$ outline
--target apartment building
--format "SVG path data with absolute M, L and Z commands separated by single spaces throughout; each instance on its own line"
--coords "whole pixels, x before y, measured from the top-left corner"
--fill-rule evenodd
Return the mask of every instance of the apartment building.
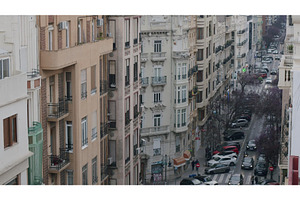
M 108 54 L 112 52 L 113 46 L 113 39 L 107 35 L 107 17 L 97 15 L 87 16 L 72 16 L 64 15 L 60 16 L 46 15 L 36 17 L 39 31 L 39 41 L 41 84 L 40 104 L 41 108 L 41 119 L 43 131 L 43 180 L 46 185 L 90 185 L 109 184 L 108 163 L 108 121 L 107 117 L 108 109 L 108 89 L 107 85 L 108 75 Z
M 27 100 L 28 98 L 26 85 L 27 79 L 27 68 L 36 67 L 35 52 L 34 42 L 30 41 L 30 31 L 35 31 L 30 29 L 34 24 L 34 17 L 30 16 L 0 16 L 0 90 L 1 94 L 0 101 L 0 156 L 0 184 L 9 185 L 28 185 L 28 176 L 29 158 L 34 154 L 29 151 L 28 140 L 27 109 Z
M 141 110 L 140 105 L 140 62 L 142 58 L 140 57 L 141 49 L 140 28 L 141 20 L 140 16 L 108 16 L 108 28 L 107 33 L 109 37 L 112 37 L 113 43 L 113 50 L 108 57 L 109 75 L 108 90 L 109 88 L 108 101 L 108 127 L 110 132 L 109 136 L 108 169 L 110 176 L 110 185 L 139 185 L 141 178 L 140 174 L 141 170 L 140 155 L 140 114 Z

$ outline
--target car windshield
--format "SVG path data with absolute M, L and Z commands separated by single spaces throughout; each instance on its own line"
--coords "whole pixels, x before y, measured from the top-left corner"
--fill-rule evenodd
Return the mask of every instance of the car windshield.
M 205 177 L 204 179 L 207 183 L 208 182 L 213 180 L 209 177 Z
M 258 166 L 261 167 L 265 167 L 266 166 L 265 163 L 258 163 Z
M 255 140 L 251 140 L 250 139 L 249 144 L 255 144 Z
M 245 157 L 243 161 L 244 162 L 251 162 L 251 158 L 247 157 Z
M 220 157 L 214 157 L 215 162 L 216 161 L 219 161 L 220 159 Z

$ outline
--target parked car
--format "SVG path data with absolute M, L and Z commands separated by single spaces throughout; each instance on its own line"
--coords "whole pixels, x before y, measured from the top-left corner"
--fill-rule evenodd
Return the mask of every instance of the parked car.
M 242 162 L 241 169 L 253 169 L 254 165 L 254 159 L 251 157 L 244 157 Z
M 212 166 L 212 165 L 220 163 L 223 164 L 232 166 L 236 164 L 237 160 L 237 158 L 236 157 L 224 156 L 222 157 L 214 157 L 213 159 L 209 160 L 207 164 L 209 165 L 207 166 Z
M 278 50 L 274 50 L 273 53 L 274 54 L 278 54 Z
M 270 185 L 268 184 L 273 185 L 278 185 L 280 184 L 275 181 L 276 180 L 270 179 L 262 179 L 264 180 L 260 180 L 257 184 L 258 185 Z
M 272 69 L 270 73 L 272 75 L 276 75 L 277 74 L 277 70 L 273 69 Z
M 251 120 L 251 116 L 250 115 L 242 114 L 243 115 L 238 115 L 237 119 L 246 119 L 249 123 Z
M 272 82 L 272 78 L 271 77 L 267 77 L 266 82 L 266 84 L 271 84 Z
M 244 136 L 244 132 L 240 132 L 242 131 L 238 132 L 235 132 L 231 134 L 225 135 L 224 138 L 225 141 L 232 140 L 242 139 L 246 136 Z
M 246 147 L 247 150 L 256 150 L 257 147 L 256 146 L 255 140 L 249 140 L 249 141 Z
M 272 63 L 272 60 L 270 59 L 266 59 L 261 61 L 263 62 L 261 63 Z
M 238 120 L 234 120 L 231 125 L 232 128 L 242 127 L 246 127 L 250 124 L 249 123 L 247 120 L 243 119 L 236 119 Z
M 230 178 L 228 184 L 229 185 L 243 185 L 244 180 L 243 175 L 239 174 L 233 174 Z
M 204 185 L 218 185 L 218 182 L 213 180 L 208 176 L 195 176 L 194 178 L 199 180 L 199 181 L 203 182 Z
M 217 148 L 218 149 L 214 151 L 213 154 L 214 155 L 221 152 L 225 150 L 226 151 L 234 151 L 237 155 L 239 152 L 239 151 L 237 147 L 235 146 L 225 146 L 221 147 Z
M 266 158 L 265 154 L 261 153 L 261 155 L 260 153 L 257 159 L 257 162 L 263 161 L 266 162 Z
M 209 167 L 210 168 L 205 168 L 205 174 L 209 174 L 222 173 L 228 173 L 230 171 L 230 167 L 228 165 L 220 164 L 216 164 Z
M 240 143 L 237 141 L 226 141 L 221 144 L 224 146 L 235 146 L 239 149 L 237 150 L 240 150 Z
M 275 56 L 275 60 L 280 60 L 280 57 L 279 56 Z
M 203 183 L 199 180 L 194 178 L 183 178 L 185 179 L 181 180 L 180 185 L 200 185 Z
M 254 175 L 265 176 L 267 175 L 268 169 L 267 163 L 263 161 L 259 161 L 261 162 L 257 162 L 257 163 L 254 170 Z
M 235 152 L 231 151 L 223 151 L 221 152 L 216 154 L 212 156 L 212 158 L 221 157 L 233 157 L 237 158 L 237 154 Z

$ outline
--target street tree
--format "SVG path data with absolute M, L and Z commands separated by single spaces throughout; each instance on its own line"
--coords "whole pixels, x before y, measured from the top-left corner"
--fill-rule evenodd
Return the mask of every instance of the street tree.
M 247 85 L 252 84 L 254 79 L 253 80 L 253 75 L 245 72 L 241 72 L 243 73 L 238 73 L 237 80 L 237 81 L 241 86 L 241 93 L 244 93 L 245 87 Z

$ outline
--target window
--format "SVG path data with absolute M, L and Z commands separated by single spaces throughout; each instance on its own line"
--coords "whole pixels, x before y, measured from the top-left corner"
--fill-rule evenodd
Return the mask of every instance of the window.
M 202 98 L 202 93 L 204 92 L 200 91 L 197 95 L 196 99 L 197 97 L 196 101 L 197 99 L 197 103 L 201 103 L 203 99 Z
M 83 166 L 82 169 L 82 185 L 88 185 L 88 164 L 87 164 Z
M 92 94 L 96 93 L 97 89 L 96 88 L 96 66 L 92 66 L 91 69 L 91 94 Z
M 155 40 L 154 43 L 154 52 L 161 52 L 161 40 Z
M 203 49 L 198 49 L 197 54 L 197 61 L 202 61 L 203 59 Z
M 126 173 L 125 180 L 125 185 L 130 185 L 130 173 L 128 173 L 127 175 Z
M 95 41 L 95 19 L 93 19 L 92 22 L 92 41 Z
M 134 81 L 135 83 L 138 79 L 138 56 L 134 56 Z
M 138 18 L 134 18 L 136 19 L 133 19 L 133 30 L 134 28 L 133 32 L 134 44 L 137 44 L 138 42 Z
M 177 66 L 177 73 L 176 71 L 177 75 L 177 80 L 186 79 L 186 63 L 178 63 Z M 176 75 L 175 78 L 176 80 Z
M 4 77 L 9 77 L 9 67 L 10 63 L 9 62 L 9 58 L 2 58 L 4 59 L 0 59 L 0 80 L 6 78 Z
M 154 95 L 154 103 L 158 103 L 161 102 L 161 92 L 155 92 Z
M 110 62 L 109 60 L 109 87 L 111 88 L 115 88 L 116 86 L 116 65 L 115 61 L 116 62 L 115 60 L 111 60 Z
M 17 143 L 17 115 L 14 115 L 7 118 L 3 119 L 3 128 L 4 144 L 4 148 L 10 147 L 11 146 L 16 143 Z
M 115 20 L 109 20 L 108 24 L 109 24 L 108 30 L 109 34 L 113 39 L 113 50 L 117 49 L 116 48 L 116 44 L 115 29 L 116 29 L 115 24 Z
M 153 156 L 161 155 L 161 144 L 160 146 L 161 139 L 160 138 L 157 138 L 153 139 Z
M 158 127 L 161 126 L 161 114 L 155 114 L 154 117 L 154 127 Z
M 108 153 L 108 157 L 112 159 L 111 163 L 108 163 L 112 166 L 116 166 L 116 141 L 114 140 L 109 140 L 108 143 L 109 143 L 108 145 L 109 149 Z
M 186 63 L 182 63 L 182 69 L 181 67 L 182 73 L 182 79 L 186 79 L 186 72 L 187 70 Z
M 79 45 L 82 41 L 82 37 L 81 32 L 82 34 L 81 25 L 82 24 L 81 20 L 78 20 L 78 43 Z
M 181 92 L 181 88 L 180 85 L 177 89 L 177 103 L 180 103 L 181 97 L 180 98 L 181 94 L 180 96 Z
M 130 97 L 129 97 L 125 99 L 125 126 L 129 124 L 130 120 Z
M 209 61 L 208 72 L 210 76 L 211 73 L 211 63 Z
M 97 183 L 98 182 L 97 169 L 97 155 L 96 157 L 92 159 L 92 183 L 93 185 Z
M 73 185 L 74 184 L 73 181 L 73 170 L 67 170 L 67 185 Z
M 181 80 L 181 63 L 178 63 L 177 66 L 177 80 Z M 176 80 L 176 75 L 175 78 Z
M 138 141 L 138 129 L 136 129 L 134 130 L 133 139 L 133 145 L 134 153 L 133 151 L 134 155 L 137 155 Z
M 202 82 L 203 80 L 203 71 L 201 70 L 200 69 L 197 73 L 197 82 Z
M 73 132 L 72 125 L 72 121 L 66 121 L 66 149 L 70 150 L 69 151 L 69 152 L 73 152 Z
M 175 138 L 176 146 L 176 152 L 180 152 L 180 136 L 176 136 Z
M 208 52 L 208 47 L 206 47 L 206 57 L 207 59 L 209 55 Z
M 204 32 L 203 28 L 197 28 L 197 39 L 199 40 L 204 39 Z
M 52 51 L 53 47 L 53 27 L 51 27 L 53 26 L 49 27 L 48 32 L 48 47 L 49 51 Z
M 108 103 L 108 113 L 109 111 L 108 120 L 110 121 L 109 126 L 110 124 L 110 128 L 116 128 L 116 103 L 115 101 L 111 101 L 111 99 Z
M 82 136 L 82 148 L 86 147 L 88 143 L 87 130 L 87 117 L 83 117 L 85 118 L 82 118 L 81 122 Z
M 135 93 L 134 94 L 134 118 L 137 118 L 139 114 L 138 105 L 138 92 L 137 92 Z
M 126 69 L 125 82 L 125 86 L 128 86 L 130 83 L 130 59 L 126 59 L 125 61 L 126 65 Z
M 127 164 L 130 160 L 130 135 L 128 135 L 125 139 L 125 164 Z
M 66 25 L 66 48 L 69 48 L 69 23 L 67 20 Z
M 182 109 L 181 116 L 181 125 L 184 126 L 186 125 L 186 109 Z
M 182 86 L 182 103 L 186 102 L 186 93 L 187 89 L 186 91 L 186 86 Z
M 86 83 L 87 77 L 87 70 L 85 69 L 83 70 L 81 70 L 81 99 L 85 99 L 87 96 L 87 81 Z
M 177 127 L 180 127 L 180 114 L 181 110 L 177 110 Z
M 71 76 L 71 72 L 66 72 L 66 97 L 68 101 L 71 101 L 72 99 L 72 87 Z
M 125 48 L 131 47 L 130 46 L 130 19 L 126 19 L 125 22 Z
M 93 140 L 97 138 L 97 111 L 94 111 L 92 114 L 92 128 L 91 139 Z

